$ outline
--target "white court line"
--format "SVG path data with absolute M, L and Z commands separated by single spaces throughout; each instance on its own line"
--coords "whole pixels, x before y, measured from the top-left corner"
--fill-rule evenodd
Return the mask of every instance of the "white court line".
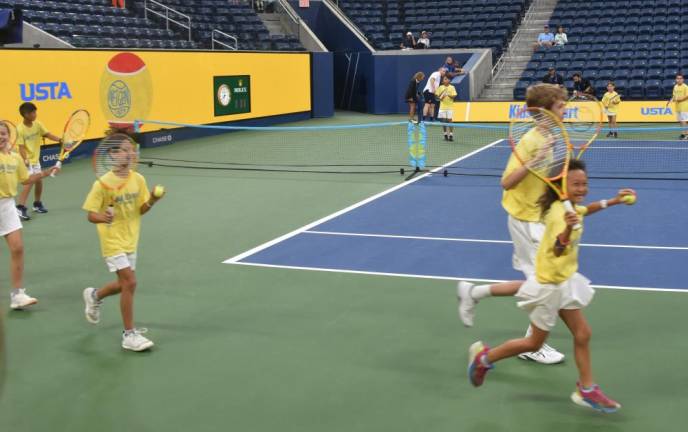
M 432 237 L 422 236 L 389 235 L 383 234 L 372 234 L 344 232 L 322 231 L 307 230 L 303 233 L 308 234 L 339 236 L 362 237 L 384 238 L 405 239 L 437 241 L 480 243 L 494 243 L 511 244 L 513 241 L 503 240 L 473 239 L 463 238 Z M 580 246 L 589 247 L 611 248 L 634 249 L 669 250 L 688 250 L 688 247 L 670 246 L 627 245 L 607 244 L 591 244 L 581 243 Z
M 334 213 L 274 239 L 224 261 L 222 263 L 231 264 L 237 264 L 241 259 L 261 251 L 273 245 L 283 241 L 318 225 L 335 218 L 402 188 L 409 185 L 443 169 L 448 166 L 463 160 L 489 148 L 504 140 L 500 139 L 473 151 L 442 166 L 436 168 L 429 172 L 402 183 L 370 197 Z
M 478 282 L 493 283 L 504 282 L 504 280 L 486 279 L 478 279 L 471 277 L 460 277 L 438 276 L 410 274 L 364 271 L 316 267 L 280 265 L 245 262 L 233 262 L 232 264 L 248 266 L 287 269 L 305 270 L 310 271 L 358 274 L 366 275 L 387 276 L 425 279 L 454 281 L 463 280 L 468 280 Z M 664 288 L 605 285 L 591 285 L 595 288 L 636 291 L 661 292 L 674 292 L 687 293 L 688 289 Z

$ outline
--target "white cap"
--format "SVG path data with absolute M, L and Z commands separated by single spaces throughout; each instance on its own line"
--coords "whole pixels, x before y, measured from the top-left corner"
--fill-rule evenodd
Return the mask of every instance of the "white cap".
M 407 32 L 406 35 L 412 35 L 412 32 Z

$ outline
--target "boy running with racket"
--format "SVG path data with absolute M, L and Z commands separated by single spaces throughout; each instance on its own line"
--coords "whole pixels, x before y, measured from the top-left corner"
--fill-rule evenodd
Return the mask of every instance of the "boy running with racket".
M 20 310 L 37 303 L 37 299 L 28 295 L 24 287 L 23 275 L 24 269 L 24 254 L 23 241 L 21 233 L 22 225 L 15 206 L 14 198 L 17 194 L 17 187 L 18 183 L 28 186 L 51 174 L 53 170 L 35 172 L 30 175 L 24 162 L 18 154 L 12 152 L 12 146 L 10 128 L 5 122 L 0 122 L 0 236 L 5 238 L 10 252 L 10 273 L 12 286 L 10 308 L 16 310 Z
M 621 407 L 619 403 L 607 397 L 595 383 L 592 372 L 589 343 L 591 335 L 591 330 L 582 311 L 592 300 L 594 293 L 589 280 L 578 273 L 578 246 L 581 238 L 583 217 L 611 206 L 624 203 L 631 204 L 635 201 L 625 201 L 627 196 L 635 196 L 634 190 L 621 189 L 614 198 L 592 203 L 586 206 L 580 206 L 588 192 L 588 182 L 584 162 L 572 159 L 566 179 L 569 198 L 575 206 L 575 212 L 567 212 L 563 203 L 553 189 L 547 188 L 540 201 L 545 225 L 545 231 L 537 253 L 535 274 L 530 275 L 526 281 L 515 281 L 492 285 L 495 290 L 517 290 L 516 296 L 523 300 L 517 303 L 518 307 L 528 312 L 533 332 L 523 338 L 510 340 L 491 349 L 480 341 L 473 343 L 469 350 L 469 380 L 476 387 L 481 386 L 488 371 L 494 368 L 494 363 L 526 351 L 534 351 L 543 345 L 559 316 L 568 327 L 574 339 L 574 355 L 579 374 L 576 389 L 571 396 L 573 403 L 604 412 L 615 412 Z
M 604 111 L 608 118 L 609 124 L 609 133 L 605 136 L 610 137 L 618 138 L 618 133 L 616 119 L 621 98 L 615 90 L 615 82 L 609 81 L 607 85 L 607 91 L 604 95 L 601 102 L 604 108 Z
M 451 124 L 453 121 L 453 106 L 454 100 L 457 95 L 456 89 L 450 82 L 449 76 L 445 75 L 442 78 L 442 84 L 436 89 L 435 94 L 440 102 L 440 106 L 438 114 L 438 119 L 442 122 Z M 443 126 L 444 140 L 447 141 L 453 141 L 453 132 L 454 128 L 450 126 Z
M 502 206 L 508 214 L 508 228 L 514 249 L 512 258 L 513 268 L 522 272 L 526 278 L 535 273 L 535 259 L 540 241 L 544 232 L 538 200 L 547 189 L 546 185 L 519 162 L 518 158 L 512 153 L 502 177 L 501 184 L 503 188 Z M 473 326 L 475 304 L 481 299 L 492 296 L 514 296 L 516 289 L 503 290 L 499 288 L 492 289 L 490 285 L 474 286 L 466 282 L 460 282 L 457 287 L 457 295 L 459 299 L 459 315 L 465 326 Z M 548 84 L 538 84 L 528 88 L 526 95 L 526 103 L 528 108 L 545 108 L 563 120 L 567 96 L 566 90 L 556 85 Z M 539 351 L 519 353 L 519 359 L 532 360 L 542 364 L 554 364 L 562 362 L 565 356 L 547 344 L 543 344 Z M 538 147 L 538 141 L 544 139 L 535 127 L 516 145 L 523 155 L 530 154 L 530 149 Z M 526 336 L 531 335 L 532 327 L 528 326 Z
M 136 273 L 137 249 L 142 215 L 146 214 L 164 194 L 164 189 L 155 187 L 154 195 L 150 194 L 144 177 L 133 170 L 137 157 L 137 145 L 124 134 L 116 134 L 114 140 L 109 137 L 104 140 L 108 145 L 102 157 L 113 163 L 111 170 L 94 182 L 82 208 L 88 212 L 88 221 L 96 225 L 100 241 L 102 254 L 109 272 L 116 273 L 117 279 L 97 289 L 90 287 L 83 291 L 86 318 L 90 323 L 97 324 L 100 320 L 100 306 L 106 297 L 120 294 L 120 309 L 124 327 L 121 346 L 125 349 L 133 351 L 142 351 L 150 348 L 155 344 L 141 334 L 148 330 L 135 328 L 133 315 L 134 295 L 137 286 Z M 121 180 L 116 189 L 107 187 L 111 179 L 113 183 Z M 98 161 L 102 142 L 96 150 L 96 164 Z
M 60 138 L 49 132 L 41 122 L 37 120 L 37 108 L 33 103 L 25 102 L 19 106 L 19 112 L 22 117 L 22 121 L 17 127 L 17 144 L 19 147 L 19 152 L 25 164 L 28 168 L 29 174 L 33 175 L 41 172 L 40 157 L 41 145 L 45 137 L 56 142 L 61 142 Z M 22 220 L 29 220 L 32 218 L 28 214 L 28 210 L 25 205 L 31 190 L 32 184 L 27 185 L 29 186 L 24 186 L 20 195 L 16 209 L 19 215 Z M 48 213 L 42 202 L 43 184 L 40 179 L 35 183 L 33 211 L 37 213 Z

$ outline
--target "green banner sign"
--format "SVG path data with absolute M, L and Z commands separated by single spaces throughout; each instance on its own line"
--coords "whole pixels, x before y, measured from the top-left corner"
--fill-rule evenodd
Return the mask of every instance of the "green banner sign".
M 215 76 L 213 86 L 214 116 L 221 116 L 244 113 L 248 113 L 251 111 L 250 98 L 250 75 L 242 75 L 238 76 Z

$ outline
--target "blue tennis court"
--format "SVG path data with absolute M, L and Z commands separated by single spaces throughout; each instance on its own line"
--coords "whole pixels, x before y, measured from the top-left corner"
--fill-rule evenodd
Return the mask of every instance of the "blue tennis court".
M 510 152 L 508 145 L 500 140 L 456 160 L 435 171 L 406 182 L 226 261 L 231 264 L 442 279 L 497 280 L 521 279 L 522 275 L 511 268 L 512 247 L 506 225 L 506 214 L 500 206 L 501 190 L 497 175 L 505 164 Z M 674 179 L 672 164 L 677 166 L 676 171 L 685 170 L 686 145 L 675 141 L 603 141 L 595 142 L 595 153 L 586 154 L 591 178 L 588 201 L 611 197 L 623 186 L 638 190 L 638 203 L 633 206 L 617 206 L 586 219 L 579 269 L 598 287 L 632 289 L 685 290 L 688 277 L 688 232 L 683 224 L 688 210 L 688 182 Z M 623 164 L 613 162 L 608 152 L 623 152 Z M 626 176 L 634 179 L 615 178 Z M 445 170 L 451 175 L 442 175 Z

